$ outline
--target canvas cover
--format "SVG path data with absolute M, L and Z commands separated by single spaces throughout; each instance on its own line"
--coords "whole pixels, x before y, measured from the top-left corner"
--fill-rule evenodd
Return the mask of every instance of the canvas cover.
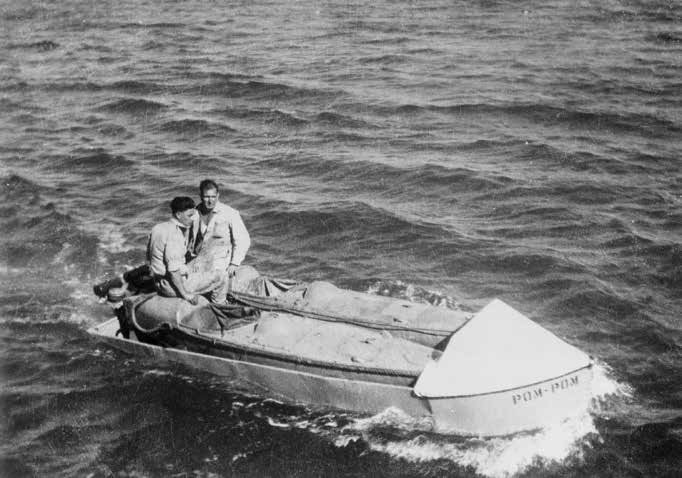
M 382 330 L 390 331 L 392 335 L 432 347 L 442 344 L 455 331 L 468 321 L 471 316 L 468 312 L 412 302 L 405 300 L 342 289 L 324 281 L 301 282 L 289 281 L 260 276 L 253 268 L 247 266 L 240 268 L 232 283 L 230 294 L 237 300 L 251 305 L 291 312 L 319 318 L 324 318 Z
M 380 370 L 388 374 L 393 373 L 417 377 L 427 362 L 438 356 L 439 352 L 427 347 L 394 337 L 388 332 L 360 327 L 345 323 L 324 321 L 284 312 L 266 312 L 248 306 L 229 304 L 216 305 L 205 302 L 198 306 L 192 306 L 182 299 L 151 296 L 126 299 L 127 315 L 135 331 L 152 334 L 179 327 L 190 333 L 195 332 L 210 343 L 222 340 L 226 343 L 267 351 L 299 360 L 327 364 L 334 366 L 360 367 Z M 183 346 L 174 341 L 172 346 Z

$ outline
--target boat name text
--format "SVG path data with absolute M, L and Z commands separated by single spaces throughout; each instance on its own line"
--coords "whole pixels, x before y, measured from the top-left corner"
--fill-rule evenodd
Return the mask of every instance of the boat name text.
M 547 396 L 579 385 L 579 377 L 577 376 L 568 377 L 543 386 L 517 393 L 512 394 L 512 400 L 514 405 L 539 399 Z

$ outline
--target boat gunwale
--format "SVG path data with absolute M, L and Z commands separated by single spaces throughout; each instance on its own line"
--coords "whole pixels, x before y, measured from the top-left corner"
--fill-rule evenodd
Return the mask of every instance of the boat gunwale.
M 277 369 L 293 373 L 298 373 L 330 379 L 347 380 L 360 380 L 357 378 L 350 378 L 330 376 L 312 372 L 293 369 L 236 358 L 222 357 L 189 350 L 185 350 L 174 347 L 147 343 L 132 339 L 125 338 L 103 333 L 99 329 L 104 325 L 118 320 L 114 317 L 98 325 L 88 329 L 89 333 L 95 335 L 111 339 L 129 342 L 139 345 L 171 350 L 182 353 L 188 353 L 219 360 L 226 360 L 250 364 Z M 409 388 L 412 392 L 414 397 L 421 400 L 432 401 L 473 398 L 506 393 L 530 387 L 560 379 L 567 376 L 592 368 L 595 365 L 593 360 L 590 356 L 590 363 L 586 365 L 560 375 L 527 384 L 509 388 L 474 394 L 457 395 L 435 396 L 431 397 L 416 394 L 413 385 L 379 382 L 363 381 L 383 385 Z M 415 378 L 414 376 L 404 376 L 398 375 L 384 374 L 398 377 Z M 369 375 L 383 375 L 376 373 L 372 374 L 370 370 L 378 370 L 376 369 L 370 369 Z M 183 331 L 181 332 L 193 338 L 193 335 Z M 293 360 L 289 362 L 296 364 Z
M 452 395 L 432 396 L 416 395 L 422 398 L 430 400 L 452 399 L 457 398 L 467 398 L 478 397 L 488 395 L 505 393 L 530 387 L 560 379 L 567 376 L 577 373 L 587 369 L 591 369 L 594 365 L 594 363 L 591 359 L 590 363 L 577 369 L 554 377 L 519 386 L 503 389 L 488 392 L 484 392 L 473 394 Z
M 416 379 L 420 375 L 423 368 L 418 371 L 414 371 L 376 367 L 370 367 L 361 365 L 349 364 L 316 360 L 287 353 L 258 348 L 251 345 L 239 343 L 217 338 L 193 328 L 188 327 L 179 323 L 176 327 L 172 327 L 171 330 L 175 329 L 190 337 L 201 337 L 211 341 L 212 345 L 235 352 L 242 352 L 271 359 L 298 365 L 302 365 L 332 370 L 346 371 L 371 375 L 378 375 Z M 437 350 L 431 348 L 432 352 Z
M 327 380 L 354 381 L 358 381 L 356 379 L 344 377 L 338 377 L 318 374 L 307 371 L 295 370 L 262 363 L 245 361 L 240 359 L 208 355 L 203 353 L 171 347 L 166 347 L 156 344 L 141 342 L 140 340 L 121 337 L 114 334 L 102 333 L 101 326 L 118 320 L 114 317 L 88 329 L 87 332 L 91 335 L 108 341 L 112 340 L 116 342 L 130 343 L 134 346 L 155 350 L 156 349 L 203 358 L 208 358 L 219 361 L 235 362 L 281 371 L 285 373 L 291 373 L 320 378 Z M 413 387 L 408 385 L 402 384 L 378 382 L 366 382 L 376 386 L 402 389 L 406 389 L 413 392 Z M 426 400 L 413 393 L 412 397 L 418 400 Z

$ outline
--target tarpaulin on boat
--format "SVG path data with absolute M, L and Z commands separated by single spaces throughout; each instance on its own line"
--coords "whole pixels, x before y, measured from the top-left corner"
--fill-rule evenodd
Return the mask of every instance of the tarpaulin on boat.
M 250 306 L 227 304 L 216 305 L 205 302 L 198 306 L 193 306 L 186 301 L 178 298 L 167 298 L 153 294 L 145 297 L 137 297 L 124 300 L 126 315 L 133 323 L 131 329 L 144 334 L 164 334 L 164 344 L 179 347 L 183 345 L 181 335 L 173 334 L 169 331 L 178 329 L 210 344 L 221 342 L 249 347 L 253 350 L 266 350 L 306 361 L 321 362 L 348 367 L 358 367 L 378 369 L 387 374 L 395 373 L 417 377 L 426 363 L 441 353 L 429 347 L 393 337 L 390 333 L 340 322 L 326 321 L 284 312 L 262 312 L 258 309 Z
M 237 276 L 233 279 L 230 295 L 238 301 L 268 310 L 281 310 L 329 321 L 335 320 L 362 326 L 390 331 L 394 336 L 414 341 L 429 346 L 435 346 L 442 342 L 466 322 L 472 316 L 468 312 L 355 291 L 341 289 L 328 282 L 321 281 L 303 282 L 284 281 L 261 276 L 252 268 L 247 266 L 239 269 Z
M 259 316 L 258 310 L 251 307 L 229 304 L 218 305 L 209 303 L 203 298 L 199 306 L 193 306 L 183 299 L 162 297 L 155 294 L 150 294 L 145 296 L 136 296 L 125 300 L 126 315 L 132 322 L 133 329 L 144 331 L 152 331 L 164 326 L 171 327 L 181 325 L 195 330 L 211 332 L 228 330 L 256 320 Z
M 227 340 L 238 335 L 240 343 L 277 352 L 305 360 L 340 365 L 381 369 L 387 373 L 399 373 L 412 375 L 416 378 L 428 361 L 440 353 L 422 345 L 393 337 L 390 333 L 379 331 L 338 322 L 328 322 L 281 312 L 264 312 L 255 324 L 233 330 L 225 336 Z

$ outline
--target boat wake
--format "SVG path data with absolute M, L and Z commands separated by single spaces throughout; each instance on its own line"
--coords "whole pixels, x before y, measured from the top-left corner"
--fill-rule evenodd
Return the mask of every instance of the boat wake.
M 371 417 L 359 418 L 346 414 L 327 414 L 319 416 L 293 416 L 272 418 L 268 420 L 270 426 L 281 428 L 295 428 L 304 429 L 329 441 L 339 448 L 359 447 L 424 466 L 438 466 L 445 461 L 489 478 L 508 478 L 522 473 L 574 466 L 584 462 L 584 454 L 602 439 L 593 419 L 602 415 L 607 403 L 630 395 L 629 387 L 611 378 L 609 366 L 597 362 L 594 367 L 594 377 L 591 408 L 583 414 L 538 431 L 488 438 L 436 434 L 432 432 L 430 420 L 415 419 L 392 407 Z

